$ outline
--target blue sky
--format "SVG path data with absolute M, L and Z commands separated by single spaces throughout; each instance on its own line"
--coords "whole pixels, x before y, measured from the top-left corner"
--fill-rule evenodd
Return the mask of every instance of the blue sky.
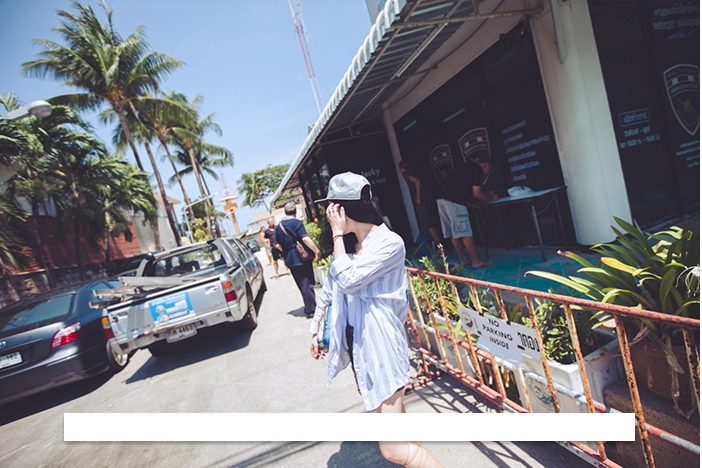
M 256 171 L 266 166 L 291 163 L 305 140 L 308 125 L 317 121 L 318 112 L 287 0 L 110 0 L 109 5 L 114 8 L 113 21 L 123 38 L 130 35 L 138 25 L 144 26 L 147 40 L 153 50 L 165 53 L 186 64 L 164 80 L 163 90 L 180 92 L 190 99 L 199 94 L 204 98 L 200 111 L 201 117 L 213 113 L 215 122 L 220 125 L 223 135 L 210 134 L 207 141 L 226 147 L 234 153 L 235 166 L 224 170 L 224 178 L 236 196 L 236 184 L 242 173 Z M 32 42 L 38 38 L 62 42 L 52 29 L 58 25 L 57 9 L 72 11 L 72 3 L 67 0 L 0 0 L 0 44 L 1 48 L 0 92 L 14 92 L 24 104 L 73 91 L 50 79 L 44 80 L 24 76 L 20 65 L 31 60 L 43 49 Z M 301 0 L 301 7 L 310 42 L 309 47 L 322 99 L 326 104 L 371 28 L 371 21 L 364 0 Z M 244 229 L 262 209 L 240 208 L 236 213 L 239 228 Z M 94 125 L 97 133 L 110 147 L 112 130 L 87 117 Z M 185 178 L 186 190 L 192 201 L 200 197 L 194 177 Z M 167 195 L 182 201 L 182 193 L 177 185 L 166 187 Z M 158 162 L 164 180 L 174 174 L 168 162 Z M 87 1 L 101 19 L 105 19 L 100 1 Z M 212 192 L 222 193 L 220 182 L 209 178 L 207 182 Z M 140 157 L 146 168 L 150 167 L 146 153 L 139 145 Z M 233 233 L 233 223 L 228 219 L 222 227 Z M 129 151 L 125 156 L 132 162 L 134 157 Z

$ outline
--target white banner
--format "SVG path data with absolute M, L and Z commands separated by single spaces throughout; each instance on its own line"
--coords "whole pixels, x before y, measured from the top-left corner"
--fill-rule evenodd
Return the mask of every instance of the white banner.
M 345 413 L 320 414 L 308 413 L 225 413 L 206 414 L 194 413 L 141 413 L 133 414 L 111 413 L 64 413 L 64 441 L 145 441 L 149 442 L 254 441 L 438 441 L 635 441 L 635 419 L 632 413 L 606 413 L 600 414 L 556 413 L 411 413 L 401 414 Z

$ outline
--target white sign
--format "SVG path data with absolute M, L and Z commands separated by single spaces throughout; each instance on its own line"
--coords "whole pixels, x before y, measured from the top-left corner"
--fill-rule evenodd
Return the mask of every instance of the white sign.
M 533 329 L 498 318 L 488 314 L 480 314 L 473 310 L 459 306 L 458 310 L 463 328 L 466 332 L 479 337 L 477 346 L 481 349 L 490 353 L 506 361 L 519 365 L 521 361 L 521 355 L 525 354 L 539 361 L 543 360 L 536 333 Z

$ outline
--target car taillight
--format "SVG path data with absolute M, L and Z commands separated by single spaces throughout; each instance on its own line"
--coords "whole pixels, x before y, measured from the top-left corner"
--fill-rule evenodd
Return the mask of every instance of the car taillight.
M 223 283 L 222 281 L 222 286 L 225 298 L 227 302 L 231 302 L 237 300 L 238 298 L 237 294 L 231 281 L 224 281 Z
M 102 317 L 102 323 L 103 331 L 107 339 L 115 337 L 114 336 L 108 317 Z
M 56 348 L 69 343 L 75 341 L 83 336 L 83 334 L 81 330 L 80 323 L 76 322 L 60 330 L 54 335 L 51 346 L 52 348 Z

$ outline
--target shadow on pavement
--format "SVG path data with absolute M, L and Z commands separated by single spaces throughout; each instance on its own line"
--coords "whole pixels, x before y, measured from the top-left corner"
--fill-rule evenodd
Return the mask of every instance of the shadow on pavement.
M 10 423 L 63 404 L 86 395 L 96 390 L 106 383 L 114 375 L 110 372 L 105 372 L 93 377 L 33 395 L 0 406 L 0 426 Z
M 126 380 L 128 384 L 168 372 L 174 369 L 185 366 L 244 348 L 249 344 L 251 336 L 255 332 L 243 330 L 239 323 L 224 323 L 211 327 L 199 329 L 196 336 L 171 344 L 166 355 L 159 358 L 151 357 L 133 376 Z M 260 315 L 264 293 L 260 292 L 254 301 L 255 307 Z
M 125 382 L 129 384 L 165 373 L 177 368 L 183 367 L 221 355 L 245 348 L 249 343 L 252 332 L 243 330 L 235 323 L 227 323 L 208 328 L 200 329 L 196 336 L 178 342 L 172 343 L 166 355 L 158 358 L 151 356 L 147 362 Z
M 491 402 L 480 395 L 456 386 L 455 381 L 450 377 L 445 378 L 442 376 L 432 380 L 433 385 L 429 385 L 421 386 L 405 394 L 405 404 L 408 405 L 408 409 L 411 413 L 411 398 L 417 398 L 423 400 L 424 404 L 428 405 L 438 413 L 466 412 L 479 413 L 491 412 L 496 410 L 496 406 Z
M 300 307 L 300 308 L 293 310 L 286 314 L 294 317 L 307 318 L 304 312 L 304 307 Z
M 514 466 L 515 462 L 526 466 L 530 466 L 530 461 L 526 460 L 519 454 L 510 449 L 508 445 L 514 445 L 524 452 L 542 467 L 549 468 L 559 468 L 563 466 L 568 466 L 571 468 L 585 468 L 591 465 L 587 462 L 578 458 L 569 452 L 564 448 L 559 446 L 554 442 L 515 442 L 511 443 L 499 442 L 481 443 L 483 442 L 471 442 L 477 448 L 494 464 L 496 468 L 506 468 Z
M 263 467 L 277 462 L 281 462 L 291 457 L 293 457 L 322 443 L 320 442 L 288 442 L 276 446 L 241 462 L 231 465 L 225 465 L 231 468 L 252 468 Z M 226 459 L 221 461 L 226 463 Z
M 254 454 L 245 460 L 234 464 L 228 464 L 226 459 L 218 461 L 215 466 L 227 466 L 231 468 L 256 468 L 268 466 L 312 466 L 319 467 L 324 466 L 322 460 L 312 465 L 299 465 L 301 459 L 310 459 L 303 453 L 318 446 L 323 442 L 288 442 L 286 443 L 277 443 L 272 447 L 262 452 Z M 390 468 L 399 466 L 384 459 L 380 452 L 377 442 L 342 442 L 338 452 L 333 454 L 326 463 L 327 468 L 357 468 L 361 467 Z
M 353 468 L 362 467 L 389 468 L 401 466 L 388 461 L 382 456 L 377 442 L 342 442 L 339 452 L 331 456 L 327 464 L 327 468 Z

